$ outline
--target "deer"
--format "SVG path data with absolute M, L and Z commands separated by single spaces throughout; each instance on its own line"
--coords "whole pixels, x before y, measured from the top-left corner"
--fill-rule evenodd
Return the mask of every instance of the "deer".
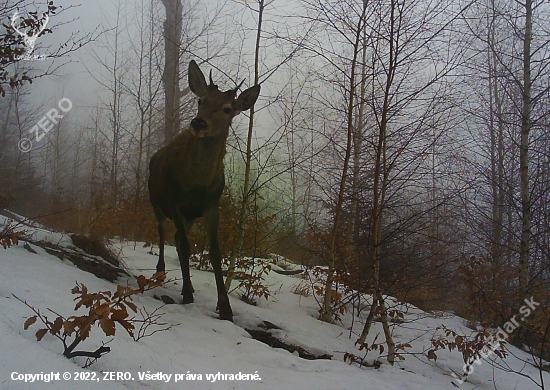
M 256 101 L 260 92 L 260 84 L 255 85 L 245 90 L 237 98 L 237 94 L 244 80 L 235 88 L 223 92 L 213 83 L 211 70 L 208 85 L 201 70 L 195 61 L 191 59 L 188 70 L 188 81 L 190 90 L 198 97 L 198 112 L 190 122 L 190 126 L 152 156 L 149 166 L 150 174 L 148 184 L 151 204 L 158 224 L 159 244 L 159 259 L 156 267 L 157 275 L 165 275 L 164 249 L 166 220 L 171 219 L 176 227 L 175 242 L 182 273 L 182 288 L 183 304 L 193 303 L 194 299 L 189 267 L 190 247 L 188 235 L 196 219 L 202 216 L 209 243 L 209 256 L 214 271 L 218 297 L 217 306 L 220 319 L 233 321 L 233 314 L 224 282 L 221 265 L 222 257 L 218 239 L 219 211 L 219 201 L 225 186 L 224 163 L 223 163 L 230 126 L 234 117 L 252 107 Z

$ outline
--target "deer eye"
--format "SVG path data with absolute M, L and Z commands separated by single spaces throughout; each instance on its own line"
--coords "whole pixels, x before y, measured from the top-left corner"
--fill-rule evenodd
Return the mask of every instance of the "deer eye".
M 230 114 L 231 112 L 231 108 L 224 108 L 223 111 L 225 114 Z

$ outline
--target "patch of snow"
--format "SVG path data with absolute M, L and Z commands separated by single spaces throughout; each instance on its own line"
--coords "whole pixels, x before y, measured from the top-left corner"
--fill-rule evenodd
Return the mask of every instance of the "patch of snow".
M 213 272 L 191 270 L 196 302 L 188 305 L 174 304 L 161 307 L 164 322 L 178 325 L 135 342 L 119 327 L 115 338 L 108 345 L 112 350 L 88 369 L 83 369 L 84 358 L 67 359 L 62 356 L 61 342 L 48 334 L 38 343 L 33 335 L 40 327 L 37 323 L 25 331 L 22 323 L 33 313 L 11 295 L 14 294 L 45 313 L 48 308 L 66 316 L 73 315 L 73 295 L 69 292 L 76 282 L 85 284 L 90 291 L 116 290 L 115 284 L 95 277 L 31 244 L 37 254 L 29 253 L 21 243 L 6 250 L 0 249 L 0 261 L 3 271 L 0 275 L 0 389 L 155 389 L 344 389 L 437 390 L 454 388 L 451 372 L 462 373 L 462 357 L 458 352 L 438 351 L 437 362 L 428 361 L 425 354 L 436 328 L 443 325 L 460 333 L 471 334 L 463 319 L 449 313 L 430 313 L 388 297 L 388 305 L 405 313 L 404 323 L 392 326 L 396 343 L 409 343 L 413 346 L 404 353 L 406 360 L 391 366 L 383 363 L 380 369 L 359 367 L 345 363 L 343 357 L 345 352 L 362 355 L 355 345 L 368 311 L 364 310 L 360 317 L 353 318 L 351 312 L 345 313 L 340 324 L 327 324 L 316 319 L 318 307 L 314 297 L 294 294 L 291 288 L 300 282 L 300 276 L 289 276 L 271 272 L 265 278 L 273 295 L 269 300 L 259 299 L 256 307 L 239 300 L 239 290 L 230 294 L 235 323 L 218 320 L 215 311 L 217 297 Z M 488 362 L 483 362 L 460 388 L 465 389 L 534 390 L 538 387 L 528 378 L 494 369 Z M 256 328 L 266 320 L 280 328 L 270 332 L 286 343 L 298 345 L 317 355 L 329 353 L 333 360 L 305 360 L 285 350 L 272 348 L 252 338 L 245 328 Z M 149 254 L 150 248 L 118 241 L 116 245 L 123 255 L 125 264 L 131 274 L 150 276 L 155 272 L 157 256 Z M 134 298 L 134 303 L 151 311 L 164 305 L 153 296 L 167 295 L 180 302 L 181 281 L 176 281 Z M 86 373 L 93 381 L 64 381 L 27 383 L 10 379 L 14 372 L 23 374 L 56 373 Z M 521 360 L 530 358 L 526 352 L 508 346 L 514 353 L 505 360 L 511 368 L 538 380 L 538 370 Z M 33 238 L 73 247 L 69 236 L 39 227 L 25 226 Z M 169 278 L 181 278 L 176 248 L 166 246 L 166 267 Z M 206 380 L 206 374 L 257 374 L 261 380 Z M 84 342 L 81 349 L 95 350 L 105 339 L 99 328 L 95 328 L 90 338 Z M 172 375 L 168 381 L 139 379 L 139 374 L 148 372 Z M 300 270 L 300 266 L 274 255 L 277 268 Z M 103 380 L 105 372 L 129 373 L 131 380 Z M 380 323 L 374 323 L 369 343 L 378 335 L 381 342 L 383 333 Z M 188 374 L 202 374 L 202 380 L 185 380 Z M 120 277 L 118 284 L 135 283 L 135 279 Z M 372 351 L 367 360 L 371 362 L 378 356 Z M 175 374 L 183 374 L 182 381 L 175 382 Z M 0 225 L 6 223 L 6 218 L 0 216 Z

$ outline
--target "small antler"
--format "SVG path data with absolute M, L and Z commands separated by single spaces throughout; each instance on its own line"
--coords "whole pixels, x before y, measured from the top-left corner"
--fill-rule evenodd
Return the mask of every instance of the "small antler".
M 212 69 L 210 69 L 209 77 L 210 85 L 214 85 L 214 83 L 212 77 Z
M 241 83 L 233 90 L 238 91 L 244 82 L 245 81 L 244 78 L 242 82 L 241 80 Z

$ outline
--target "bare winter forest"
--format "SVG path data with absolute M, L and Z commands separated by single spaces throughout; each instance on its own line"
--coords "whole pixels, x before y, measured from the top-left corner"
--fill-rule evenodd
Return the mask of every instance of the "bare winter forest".
M 514 333 L 511 343 L 529 347 L 535 356 L 550 358 L 550 131 L 550 2 L 543 0 L 253 0 L 132 0 L 88 1 L 80 6 L 69 1 L 3 0 L 0 9 L 0 208 L 23 215 L 48 227 L 106 242 L 115 238 L 159 247 L 157 224 L 148 194 L 149 161 L 155 152 L 188 128 L 198 109 L 198 99 L 188 86 L 188 66 L 193 59 L 222 91 L 236 88 L 243 81 L 241 91 L 260 83 L 262 89 L 255 105 L 232 120 L 225 156 L 225 187 L 220 203 L 219 244 L 229 271 L 225 285 L 253 259 L 278 254 L 321 274 L 323 282 L 315 291 L 321 321 L 335 322 L 364 292 L 375 296 L 359 340 L 364 343 L 374 318 L 381 318 L 391 360 L 396 348 L 388 325 L 387 295 L 425 310 L 450 310 L 475 323 L 496 327 L 509 319 L 531 297 L 541 304 L 531 320 Z M 192 254 L 201 257 L 209 247 L 204 225 L 199 218 L 189 235 Z M 255 284 L 248 298 L 260 299 L 264 291 Z M 173 246 L 175 227 L 170 223 L 166 240 Z

